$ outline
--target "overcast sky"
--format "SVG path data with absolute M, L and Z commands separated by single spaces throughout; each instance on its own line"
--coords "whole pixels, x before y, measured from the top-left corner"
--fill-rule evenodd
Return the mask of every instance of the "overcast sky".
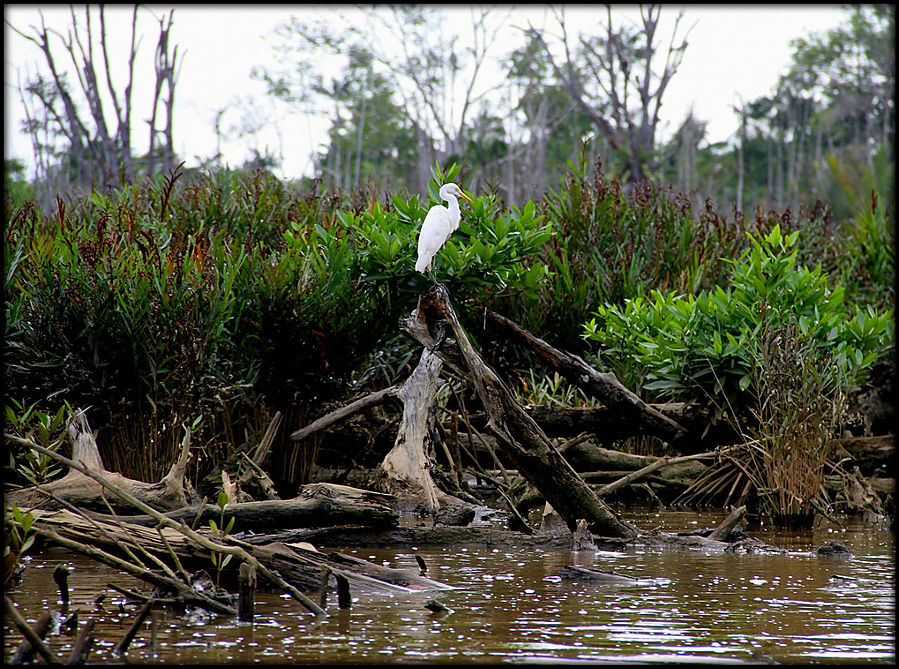
M 255 114 L 267 122 L 258 136 L 225 142 L 221 147 L 227 162 L 236 167 L 250 156 L 250 148 L 268 149 L 283 158 L 281 176 L 294 177 L 312 173 L 311 155 L 324 139 L 327 125 L 323 119 L 296 114 L 266 98 L 262 84 L 249 77 L 253 66 L 276 67 L 274 28 L 291 17 L 335 14 L 329 5 L 199 6 L 176 6 L 171 37 L 185 56 L 176 88 L 174 130 L 176 150 L 191 166 L 216 152 L 215 112 L 239 100 L 256 100 Z M 691 27 L 683 63 L 667 89 L 662 110 L 663 136 L 678 126 L 692 106 L 697 119 L 707 121 L 710 142 L 728 140 L 738 125 L 732 106 L 770 93 L 790 61 L 790 39 L 826 31 L 840 24 L 844 14 L 836 5 L 665 5 L 659 29 L 659 43 L 666 44 L 679 9 L 685 10 L 679 34 Z M 32 164 L 30 144 L 18 129 L 23 116 L 17 85 L 47 67 L 37 47 L 11 30 L 5 22 L 5 106 L 6 158 L 19 157 Z M 152 58 L 158 32 L 158 21 L 172 6 L 151 5 L 139 12 L 138 30 L 144 34 L 137 57 L 134 98 L 134 148 L 146 151 L 146 125 L 154 80 Z M 4 5 L 4 20 L 24 32 L 34 34 L 29 25 L 40 26 L 39 6 L 48 26 L 64 32 L 72 22 L 68 6 Z M 110 53 L 120 65 L 127 60 L 132 5 L 106 6 Z M 511 6 L 511 25 L 554 26 L 541 5 Z M 567 9 L 572 25 L 595 26 L 605 11 L 599 6 L 575 5 Z M 492 56 L 503 57 L 519 43 L 520 32 L 511 27 L 496 42 Z M 451 26 L 464 36 L 469 22 L 467 10 L 455 9 L 449 12 Z M 231 110 L 224 118 L 225 128 L 236 123 L 240 113 Z M 612 16 L 634 16 L 633 6 L 624 6 Z M 83 6 L 76 6 L 77 15 L 83 18 Z M 64 62 L 62 49 L 56 61 Z

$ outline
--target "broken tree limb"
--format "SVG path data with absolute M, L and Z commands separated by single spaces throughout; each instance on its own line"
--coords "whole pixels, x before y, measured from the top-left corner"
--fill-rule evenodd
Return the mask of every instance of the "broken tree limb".
M 94 639 L 93 633 L 96 622 L 96 618 L 89 618 L 86 622 L 78 636 L 66 665 L 80 665 L 85 664 L 88 656 L 93 645 Z
M 39 526 L 35 523 L 35 533 L 56 544 L 80 553 L 115 569 L 124 571 L 139 579 L 173 592 L 184 601 L 215 613 L 232 614 L 236 612 L 232 608 L 213 599 L 194 591 L 186 584 L 178 580 L 133 564 L 93 546 L 63 536 L 56 531 Z
M 254 485 L 260 490 L 263 497 L 268 500 L 278 500 L 280 498 L 276 491 L 273 481 L 259 465 L 245 453 L 241 452 L 242 461 L 246 466 L 239 478 L 239 484 L 242 489 L 246 489 L 249 485 Z
M 377 527 L 392 527 L 398 525 L 398 516 L 393 507 L 393 497 L 389 495 L 336 484 L 318 483 L 305 485 L 295 498 L 287 500 L 266 500 L 229 504 L 223 510 L 213 503 L 171 511 L 163 514 L 168 520 L 190 523 L 197 517 L 204 527 L 210 519 L 220 522 L 223 512 L 225 524 L 235 517 L 235 529 L 252 528 L 258 531 L 306 527 L 320 527 L 332 525 L 357 525 Z M 148 514 L 127 516 L 128 523 L 152 527 L 158 522 L 156 517 Z M 112 517 L 107 514 L 92 513 L 91 517 L 98 520 L 111 521 Z
M 709 535 L 709 539 L 721 541 L 726 541 L 731 532 L 745 516 L 746 512 L 746 505 L 737 508 Z
M 398 384 L 388 388 L 373 392 L 349 404 L 327 414 L 291 434 L 290 438 L 295 441 L 300 441 L 341 421 L 372 406 L 378 405 L 389 399 L 398 397 L 402 384 Z
M 626 475 L 616 481 L 606 485 L 596 491 L 596 494 L 602 496 L 610 493 L 643 477 L 664 467 L 687 462 L 716 457 L 721 453 L 711 452 L 706 453 L 674 457 L 660 457 L 648 465 L 640 469 Z
M 131 625 L 128 629 L 123 637 L 113 650 L 114 656 L 119 656 L 126 653 L 137 632 L 147 617 L 155 601 L 150 597 L 142 606 Z
M 269 453 L 276 434 L 281 422 L 282 416 L 281 411 L 276 411 L 263 437 L 257 447 L 253 455 L 252 460 L 253 464 L 260 468 L 262 467 Z
M 436 352 L 445 362 L 462 363 L 489 417 L 488 427 L 523 476 L 544 494 L 546 498 L 565 520 L 570 529 L 574 529 L 578 518 L 585 518 L 594 534 L 602 536 L 628 538 L 636 536 L 638 530 L 601 501 L 561 455 L 535 422 L 525 412 L 509 389 L 473 348 L 452 307 L 445 286 L 437 285 L 427 293 L 420 295 L 417 307 L 402 323 L 402 329 L 427 348 Z M 444 336 L 451 332 L 455 339 L 455 346 L 448 346 Z
M 570 382 L 619 412 L 619 421 L 638 425 L 642 433 L 659 437 L 673 444 L 678 442 L 686 433 L 685 429 L 675 421 L 648 405 L 634 393 L 622 385 L 613 374 L 596 370 L 578 356 L 558 350 L 509 319 L 488 310 L 487 316 L 559 371 Z
M 34 654 L 34 647 L 27 637 L 19 645 L 13 653 L 9 660 L 9 664 L 17 665 L 30 662 Z M 50 610 L 45 610 L 31 628 L 33 633 L 42 640 L 46 637 L 52 620 L 52 615 Z
M 60 664 L 59 660 L 49 649 L 41 638 L 32 629 L 18 611 L 10 599 L 4 594 L 4 602 L 6 614 L 27 640 L 31 644 L 31 648 L 44 659 L 44 661 L 50 664 Z

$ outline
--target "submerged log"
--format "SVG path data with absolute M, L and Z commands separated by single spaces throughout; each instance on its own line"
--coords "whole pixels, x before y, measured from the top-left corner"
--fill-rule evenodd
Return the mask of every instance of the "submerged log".
M 402 329 L 426 347 L 435 352 L 447 363 L 461 370 L 472 382 L 489 417 L 488 428 L 523 476 L 538 489 L 566 521 L 571 530 L 579 518 L 585 518 L 594 534 L 613 537 L 633 537 L 639 531 L 601 501 L 559 452 L 534 421 L 523 409 L 513 394 L 473 348 L 452 307 L 445 287 L 439 284 L 428 293 L 420 295 L 418 305 L 411 316 L 403 321 Z M 445 339 L 450 332 L 456 339 L 452 346 Z
M 218 523 L 224 518 L 225 525 L 235 518 L 235 530 L 251 528 L 255 531 L 295 528 L 322 527 L 334 525 L 363 525 L 375 527 L 392 527 L 398 524 L 398 515 L 394 509 L 393 499 L 391 495 L 331 483 L 315 483 L 303 486 L 295 498 L 287 500 L 268 500 L 228 504 L 224 510 L 213 504 L 198 505 L 164 513 L 167 518 L 189 524 L 197 522 L 205 527 L 211 519 Z M 158 522 L 155 516 L 141 514 L 127 516 L 128 523 L 149 527 L 155 526 Z M 92 513 L 91 518 L 114 523 L 116 518 L 107 514 Z
M 8 662 L 13 665 L 17 665 L 30 662 L 35 652 L 34 647 L 29 639 L 30 635 L 18 645 Z M 42 640 L 45 638 L 49 630 L 52 619 L 51 610 L 44 611 L 31 628 L 33 635 Z
M 618 574 L 614 572 L 585 568 L 571 565 L 559 567 L 559 575 L 563 578 L 573 580 L 585 580 L 600 583 L 614 585 L 632 585 L 640 583 L 641 579 L 626 575 Z
M 128 478 L 117 472 L 111 472 L 105 469 L 93 434 L 83 411 L 77 411 L 68 428 L 69 440 L 72 446 L 72 461 L 80 463 L 89 471 L 97 474 L 156 510 L 169 510 L 181 508 L 194 500 L 189 497 L 184 478 L 190 454 L 190 431 L 185 434 L 179 459 L 159 483 L 148 483 Z M 84 509 L 107 510 L 107 503 L 117 511 L 130 511 L 131 507 L 114 496 L 104 495 L 104 486 L 92 477 L 77 469 L 71 467 L 65 477 L 43 484 L 6 493 L 6 504 L 24 507 L 59 508 L 59 503 L 53 500 L 53 495 Z M 5 433 L 5 438 L 30 447 L 30 442 Z

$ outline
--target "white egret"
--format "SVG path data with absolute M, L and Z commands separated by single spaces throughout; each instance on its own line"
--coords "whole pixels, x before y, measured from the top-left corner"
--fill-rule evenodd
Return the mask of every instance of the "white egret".
M 461 197 L 471 202 L 471 199 L 454 183 L 447 183 L 440 188 L 439 195 L 442 200 L 447 202 L 449 206 L 436 205 L 430 208 L 425 218 L 420 231 L 418 243 L 418 256 L 415 267 L 417 271 L 429 274 L 435 284 L 437 283 L 432 269 L 433 258 L 448 238 L 459 226 L 461 215 L 457 197 Z

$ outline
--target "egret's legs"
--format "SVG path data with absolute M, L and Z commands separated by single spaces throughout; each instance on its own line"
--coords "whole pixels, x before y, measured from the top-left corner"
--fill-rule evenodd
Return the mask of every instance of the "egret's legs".
M 428 266 L 428 271 L 429 275 L 432 280 L 433 284 L 436 286 L 438 282 L 437 283 L 433 269 L 433 267 L 436 259 L 432 259 Z

